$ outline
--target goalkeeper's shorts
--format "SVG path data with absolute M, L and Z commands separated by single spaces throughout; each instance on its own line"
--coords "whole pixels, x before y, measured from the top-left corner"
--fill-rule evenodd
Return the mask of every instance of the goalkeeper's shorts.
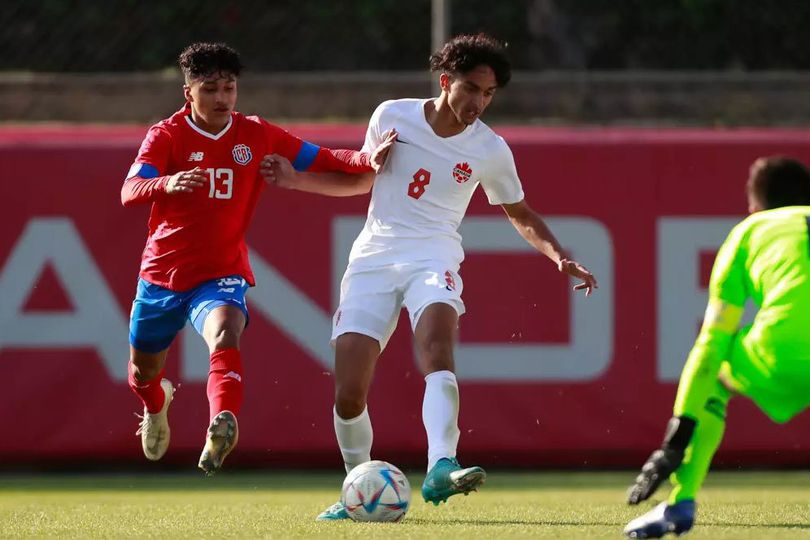
M 774 421 L 778 423 L 786 422 L 810 406 L 810 362 L 789 358 L 781 358 L 776 355 L 765 361 L 757 351 L 763 347 L 757 347 L 756 332 L 751 332 L 753 326 L 749 325 L 741 329 L 736 335 L 729 359 L 721 364 L 721 377 L 737 392 L 750 398 Z

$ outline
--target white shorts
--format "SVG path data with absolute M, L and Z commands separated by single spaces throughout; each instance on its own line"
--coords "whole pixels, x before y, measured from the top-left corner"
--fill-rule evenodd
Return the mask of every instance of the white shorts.
M 383 350 L 395 329 L 402 306 L 408 310 L 413 331 L 422 313 L 427 306 L 434 303 L 445 303 L 453 307 L 460 316 L 466 311 L 461 297 L 463 282 L 457 271 L 459 266 L 452 267 L 442 262 L 426 261 L 417 263 L 398 264 L 371 268 L 353 268 L 351 264 L 342 278 L 340 304 L 333 317 L 332 344 L 342 334 L 352 332 L 363 334 L 376 339 Z

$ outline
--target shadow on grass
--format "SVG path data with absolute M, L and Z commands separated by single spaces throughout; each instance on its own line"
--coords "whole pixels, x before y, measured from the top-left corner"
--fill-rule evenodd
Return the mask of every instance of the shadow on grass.
M 810 529 L 810 524 L 806 523 L 778 523 L 764 524 L 742 523 L 707 522 L 698 522 L 694 527 L 712 527 L 716 528 L 725 527 L 731 527 L 750 528 L 754 529 L 758 528 L 775 529 Z
M 565 527 L 579 527 L 598 526 L 624 528 L 625 522 L 609 522 L 555 521 L 510 519 L 506 520 L 492 519 L 488 520 L 472 519 L 439 519 L 409 518 L 406 523 L 421 525 L 444 525 L 503 526 L 524 525 L 528 526 Z M 756 529 L 810 529 L 810 524 L 802 523 L 792 523 L 758 524 L 746 523 L 698 522 L 695 527 L 699 529 L 705 527 L 736 527 Z
M 406 522 L 410 524 L 431 525 L 449 525 L 500 526 L 522 525 L 545 526 L 594 526 L 623 527 L 624 522 L 577 522 L 555 521 L 508 519 L 509 520 L 493 519 L 488 520 L 478 519 L 448 519 L 444 518 L 440 519 L 408 518 Z
M 125 491 L 129 492 L 150 491 L 204 491 L 227 490 L 254 491 L 264 490 L 309 491 L 314 489 L 339 490 L 343 480 L 341 474 L 327 473 L 302 474 L 298 473 L 283 472 L 264 474 L 221 473 L 211 479 L 201 474 L 192 473 L 146 474 L 142 475 L 122 474 L 101 475 L 93 474 L 84 475 L 70 474 L 26 475 L 0 475 L 0 492 L 17 491 L 35 492 L 44 491 Z

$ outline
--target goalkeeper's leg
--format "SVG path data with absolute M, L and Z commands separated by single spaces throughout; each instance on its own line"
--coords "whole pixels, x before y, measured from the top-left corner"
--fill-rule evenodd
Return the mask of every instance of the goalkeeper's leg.
M 695 516 L 695 497 L 704 480 L 713 456 L 722 439 L 725 425 L 725 414 L 729 393 L 718 380 L 711 396 L 706 402 L 696 421 L 691 421 L 686 417 L 675 417 L 670 422 L 662 448 L 653 453 L 637 478 L 628 495 L 628 503 L 635 504 L 649 498 L 668 475 L 674 486 L 668 501 L 662 503 L 652 510 L 630 522 L 623 532 L 631 538 L 658 538 L 668 533 L 683 534 L 693 527 Z
M 697 493 L 704 481 L 714 455 L 722 440 L 724 433 L 726 421 L 726 412 L 730 394 L 719 380 L 712 396 L 708 399 L 699 419 L 691 441 L 686 449 L 683 462 L 674 472 L 670 479 L 674 487 L 669 498 L 669 503 L 673 504 L 686 500 L 694 500 Z
M 730 394 L 718 380 L 711 395 L 707 400 L 697 419 L 693 419 L 686 416 L 676 416 L 670 420 L 662 446 L 650 456 L 628 492 L 628 504 L 637 504 L 649 498 L 666 478 L 670 477 L 675 487 L 670 499 L 672 503 L 693 498 L 705 478 L 712 458 L 722 439 L 725 426 L 725 413 Z

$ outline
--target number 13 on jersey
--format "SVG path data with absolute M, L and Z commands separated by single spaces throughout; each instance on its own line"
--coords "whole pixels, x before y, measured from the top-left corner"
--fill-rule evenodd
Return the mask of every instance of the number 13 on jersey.
M 206 171 L 209 177 L 209 198 L 224 199 L 228 199 L 232 198 L 233 184 L 233 170 L 229 168 L 207 168 Z

